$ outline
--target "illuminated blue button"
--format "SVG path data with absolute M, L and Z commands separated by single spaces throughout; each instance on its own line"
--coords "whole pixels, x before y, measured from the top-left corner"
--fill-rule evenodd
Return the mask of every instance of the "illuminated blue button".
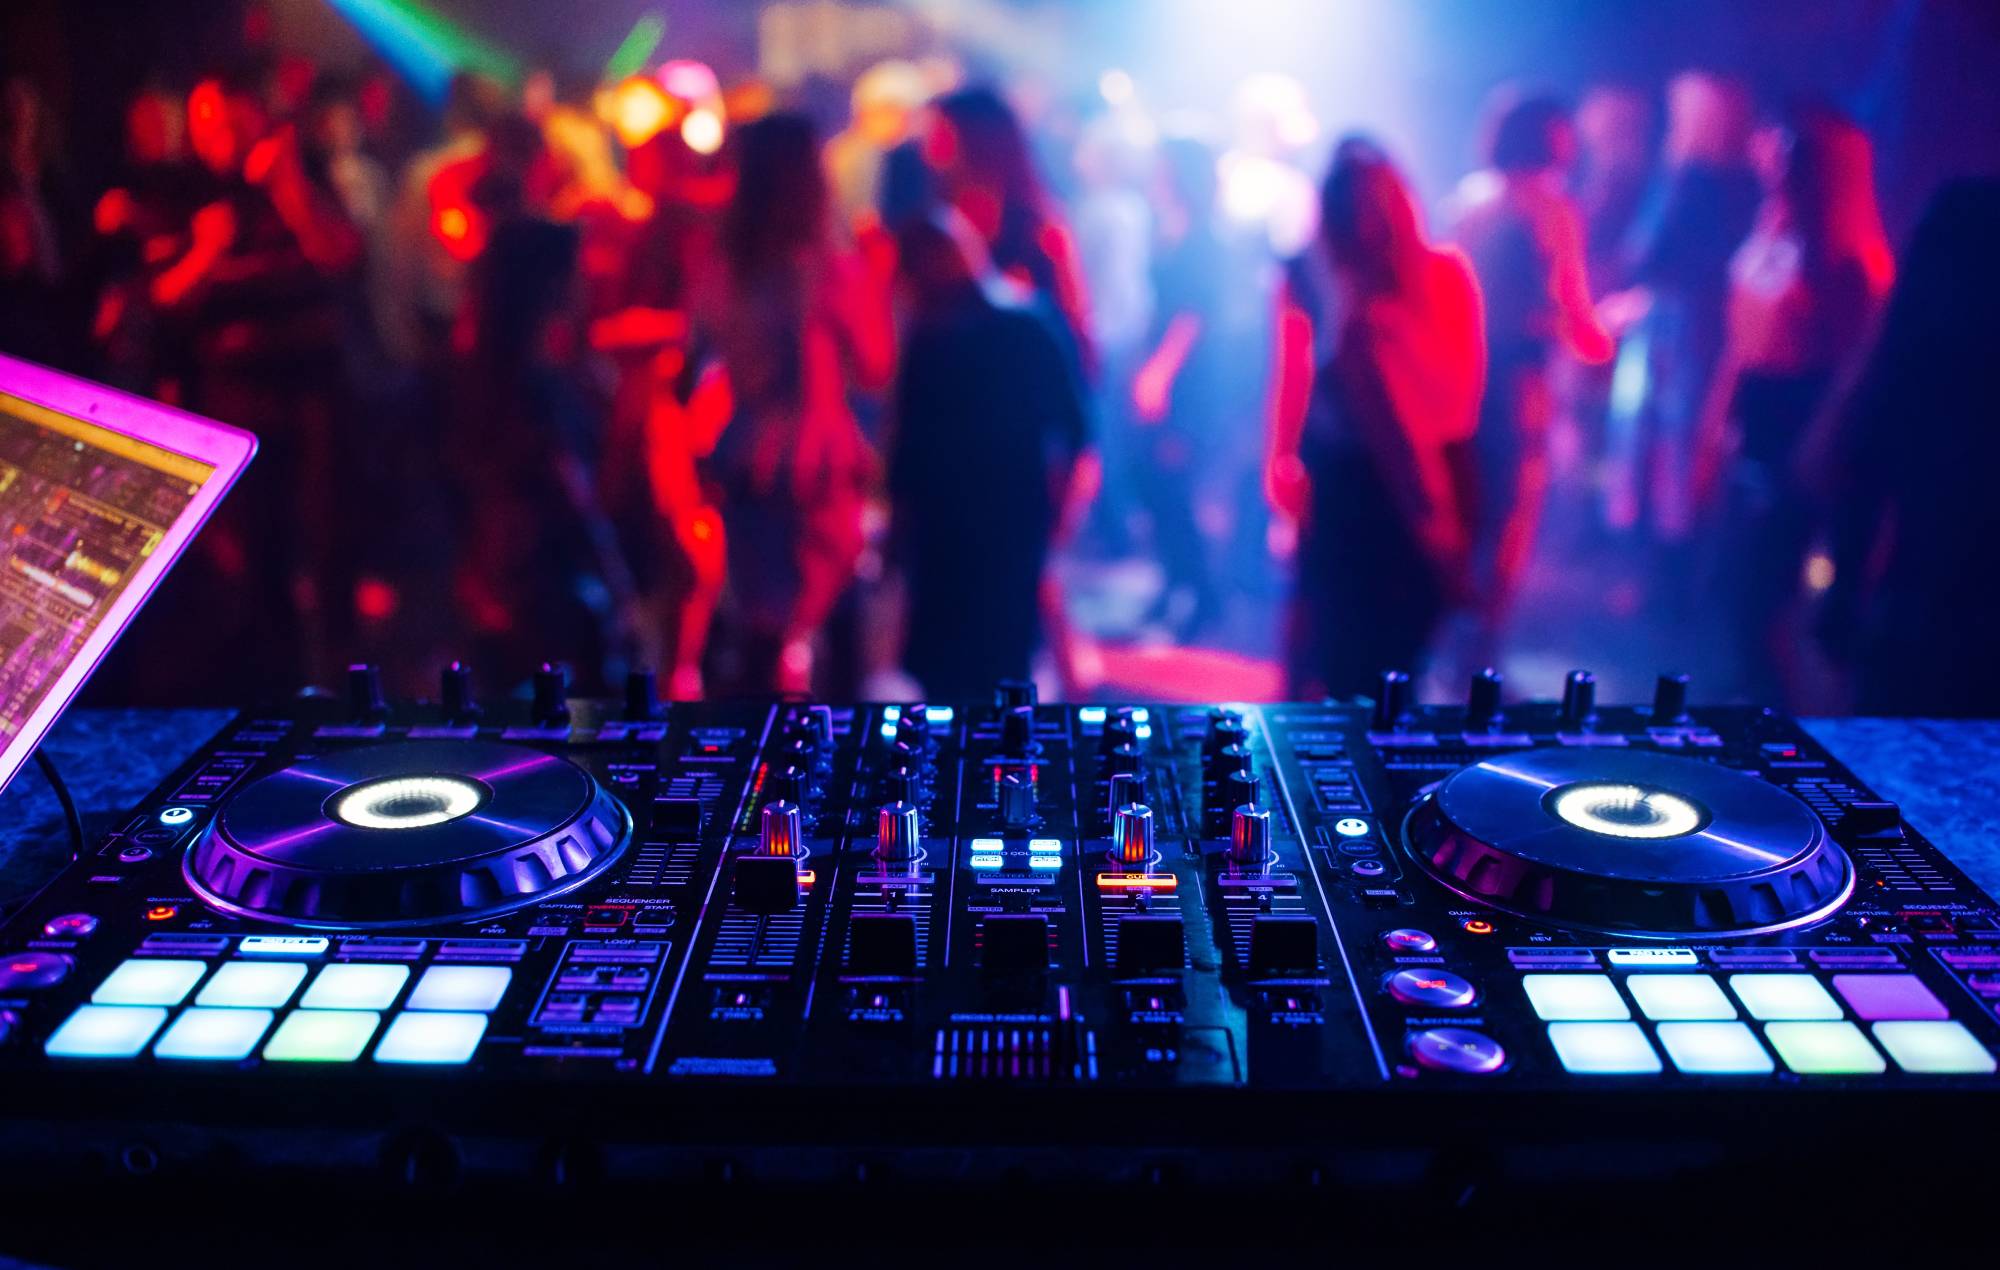
M 336 963 L 323 967 L 299 1003 L 302 1007 L 317 1009 L 385 1009 L 391 1005 L 409 977 L 407 966 L 387 964 Z
M 424 1064 L 458 1064 L 470 1060 L 486 1028 L 487 1016 L 481 1013 L 445 1012 L 419 1013 L 405 1012 L 394 1018 L 373 1056 L 377 1062 Z
M 1031 854 L 1060 854 L 1063 846 L 1062 841 L 1056 838 L 1033 838 L 1028 845 L 1028 849 Z
M 238 952 L 242 955 L 269 956 L 316 956 L 326 953 L 330 940 L 323 936 L 245 936 L 239 943 Z
M 1841 1007 L 1815 978 L 1806 974 L 1784 973 L 1745 973 L 1730 976 L 1730 986 L 1753 1018 L 1760 1020 L 1837 1020 L 1844 1017 Z
M 1780 1021 L 1769 1024 L 1765 1030 L 1766 1038 L 1790 1070 L 1802 1074 L 1849 1075 L 1881 1073 L 1887 1069 L 1884 1060 L 1855 1025 L 1845 1022 Z
M 93 1057 L 130 1058 L 140 1053 L 167 1018 L 167 1009 L 155 1006 L 117 1006 L 92 1004 L 79 1007 L 49 1038 L 45 1046 L 46 1053 L 55 1057 Z
M 372 1011 L 299 1009 L 291 1012 L 264 1046 L 263 1057 L 270 1061 L 348 1062 L 358 1058 L 379 1024 L 380 1015 Z
M 1658 948 L 1616 948 L 1607 951 L 1607 959 L 1612 966 L 1618 968 L 1655 968 L 1671 966 L 1691 966 L 1699 964 L 1699 957 L 1692 948 L 1662 947 Z
M 275 1016 L 270 1009 L 194 1007 L 183 1011 L 154 1046 L 154 1056 L 164 1059 L 235 1061 L 248 1057 L 269 1028 Z
M 1949 1010 L 1919 978 L 1908 974 L 1843 974 L 1833 976 L 1833 987 L 1858 1017 L 1866 1021 L 1889 1020 L 1943 1020 L 1949 1018 Z
M 1675 1067 L 1682 1072 L 1693 1074 L 1770 1074 L 1774 1069 L 1773 1060 L 1747 1025 L 1740 1022 L 1665 1022 L 1658 1027 L 1658 1037 Z
M 1003 857 L 995 854 L 976 854 L 970 856 L 968 860 L 969 867 L 976 870 L 996 870 L 1003 867 Z
M 1704 974 L 1634 974 L 1626 978 L 1625 986 L 1647 1018 L 1658 1020 L 1731 1020 L 1737 1018 L 1737 1011 L 1711 976 Z
M 1038 870 L 1059 870 L 1062 866 L 1061 856 L 1051 855 L 1032 855 L 1029 859 L 1030 868 Z
M 92 993 L 92 1002 L 99 1005 L 172 1006 L 180 1003 L 207 970 L 207 964 L 203 961 L 187 959 L 135 959 L 124 960 Z
M 1629 1022 L 1558 1022 L 1548 1025 L 1549 1037 L 1565 1070 L 1575 1074 L 1655 1074 L 1662 1070 L 1661 1061 L 1639 1026 Z
M 489 966 L 434 966 L 425 971 L 406 1003 L 406 1008 L 412 1010 L 465 1011 L 489 1011 L 497 1007 L 511 979 L 511 968 Z
M 1963 1025 L 1954 1021 L 1892 1021 L 1876 1023 L 1873 1028 L 1875 1038 L 1904 1071 L 1919 1074 L 1990 1074 L 1996 1071 L 1996 1060 Z
M 157 820 L 162 826 L 176 827 L 188 824 L 194 819 L 194 813 L 192 809 L 181 806 L 172 806 L 163 809 L 158 815 Z
M 246 1007 L 277 1008 L 288 1002 L 305 976 L 306 966 L 297 962 L 256 962 L 234 961 L 222 966 L 203 988 L 196 998 L 196 1005 L 207 1007 Z
M 1099 725 L 1105 722 L 1107 715 L 1107 709 L 1102 706 L 1085 706 L 1078 709 L 1077 716 L 1080 723 L 1088 725 Z
M 954 720 L 954 708 L 950 706 L 927 706 L 926 711 L 926 722 L 932 726 L 943 726 L 948 725 Z
M 1369 825 L 1366 820 L 1356 817 L 1343 817 L 1335 822 L 1333 829 L 1339 836 L 1352 838 L 1364 836 L 1369 833 Z
M 1147 724 L 1150 720 L 1150 710 L 1145 707 L 1136 707 L 1131 709 L 1130 716 L 1136 724 Z
M 1592 974 L 1566 974 L 1548 973 L 1523 975 L 1523 986 L 1538 1017 L 1550 1021 L 1585 1020 L 1627 1020 L 1631 1013 L 1608 976 Z

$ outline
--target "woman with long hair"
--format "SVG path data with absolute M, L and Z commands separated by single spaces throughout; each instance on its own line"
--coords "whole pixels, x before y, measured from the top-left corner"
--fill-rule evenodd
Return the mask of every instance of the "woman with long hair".
M 1768 134 L 1764 166 L 1767 195 L 1756 226 L 1731 261 L 1726 343 L 1696 439 L 1695 487 L 1699 497 L 1720 496 L 1718 589 L 1711 607 L 1730 619 L 1734 644 L 1746 660 L 1740 688 L 1755 701 L 1786 700 L 1804 563 L 1815 529 L 1810 507 L 1793 474 L 1801 443 L 1864 346 L 1893 278 L 1894 264 L 1873 189 L 1872 149 L 1860 127 L 1826 107 L 1796 109 L 1783 129 Z
M 863 546 L 862 504 L 876 461 L 856 421 L 849 394 L 885 390 L 893 370 L 894 335 L 885 282 L 832 244 L 829 194 L 812 125 L 800 115 L 776 114 L 746 124 L 733 135 L 736 189 L 721 219 L 718 258 L 697 283 L 693 309 L 697 334 L 711 342 L 725 373 L 733 409 L 708 461 L 727 552 L 726 612 L 740 630 L 741 664 L 723 669 L 724 684 L 744 690 L 811 691 L 817 634 L 850 582 Z
M 1321 238 L 1338 290 L 1339 332 L 1330 357 L 1315 370 L 1311 364 L 1313 310 L 1296 279 L 1288 282 L 1280 316 L 1280 369 L 1267 482 L 1275 507 L 1300 526 L 1290 671 L 1295 696 L 1367 693 L 1381 669 L 1418 667 L 1447 604 L 1465 593 L 1470 531 L 1464 457 L 1477 424 L 1485 367 L 1479 287 L 1464 257 L 1428 241 L 1405 179 L 1374 143 L 1352 137 L 1339 145 L 1321 193 Z
M 925 158 L 937 175 L 937 194 L 979 232 L 995 270 L 1036 292 L 1061 315 L 1080 366 L 1093 375 L 1097 359 L 1089 331 L 1089 304 L 1072 232 L 1044 188 L 1018 115 L 995 90 L 975 86 L 950 93 L 934 102 L 934 116 L 923 140 Z

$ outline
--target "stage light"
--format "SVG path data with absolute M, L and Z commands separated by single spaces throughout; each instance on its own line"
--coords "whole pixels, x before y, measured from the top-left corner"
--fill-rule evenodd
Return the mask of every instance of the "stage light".
M 1136 90 L 1132 76 L 1123 69 L 1112 68 L 1104 71 L 1100 76 L 1098 82 L 1099 93 L 1105 102 L 1114 107 L 1128 104 L 1134 99 Z
M 512 57 L 410 0 L 328 0 L 329 6 L 342 15 L 426 101 L 435 104 L 443 101 L 452 76 L 459 71 L 476 71 L 510 83 L 519 77 L 519 65 Z
M 656 83 L 643 77 L 635 76 L 622 81 L 614 90 L 610 105 L 610 121 L 621 142 L 629 149 L 643 145 L 670 124 L 674 105 Z
M 712 155 L 721 148 L 724 137 L 724 125 L 716 111 L 705 108 L 699 108 L 689 113 L 683 121 L 680 130 L 682 139 L 689 149 L 700 155 Z
M 666 24 L 663 18 L 654 13 L 641 16 L 607 61 L 602 77 L 603 81 L 614 83 L 639 73 L 658 48 L 665 34 Z
M 688 59 L 677 59 L 664 64 L 656 74 L 659 85 L 668 94 L 691 104 L 709 103 L 721 97 L 719 82 L 713 70 L 704 63 Z

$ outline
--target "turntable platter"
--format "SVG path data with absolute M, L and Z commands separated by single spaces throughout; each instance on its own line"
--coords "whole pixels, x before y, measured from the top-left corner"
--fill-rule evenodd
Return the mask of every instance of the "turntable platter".
M 1418 864 L 1453 891 L 1506 911 L 1551 923 L 1622 934 L 1674 938 L 1754 935 L 1809 924 L 1832 915 L 1853 891 L 1854 871 L 1845 854 L 1828 838 L 1817 816 L 1793 795 L 1753 775 L 1703 762 L 1644 752 L 1578 750 L 1537 750 L 1486 760 L 1455 772 L 1415 805 L 1405 821 L 1405 843 Z
M 483 918 L 572 889 L 615 860 L 630 835 L 630 816 L 582 767 L 527 747 L 480 741 L 410 741 L 304 759 L 252 783 L 231 801 L 188 852 L 183 869 L 190 884 L 214 905 L 243 916 L 305 926 L 364 928 Z

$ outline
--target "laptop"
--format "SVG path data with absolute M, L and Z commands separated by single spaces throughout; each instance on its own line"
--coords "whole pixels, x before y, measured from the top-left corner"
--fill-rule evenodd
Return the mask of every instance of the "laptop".
M 253 456 L 257 442 L 251 434 L 33 364 L 0 356 L 0 789 L 4 789 Z

